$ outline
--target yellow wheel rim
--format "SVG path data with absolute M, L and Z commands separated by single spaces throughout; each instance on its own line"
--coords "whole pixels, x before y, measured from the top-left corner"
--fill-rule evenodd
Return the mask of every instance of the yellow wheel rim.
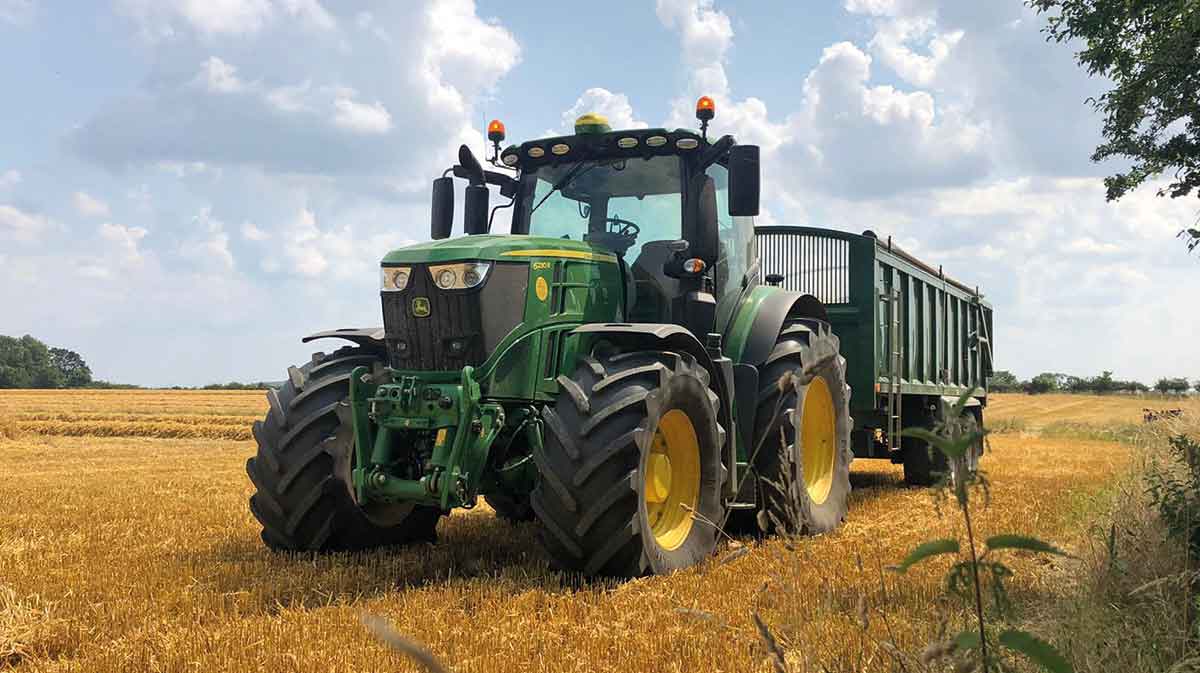
M 689 417 L 682 410 L 672 409 L 661 418 L 654 433 L 644 469 L 644 502 L 651 531 L 658 545 L 667 551 L 677 549 L 687 539 L 693 524 L 693 514 L 698 504 L 700 488 L 700 451 L 696 431 Z
M 832 486 L 836 449 L 836 418 L 832 396 L 828 385 L 823 377 L 815 376 L 809 385 L 805 395 L 801 414 L 800 435 L 804 484 L 812 501 L 820 505 L 827 499 Z

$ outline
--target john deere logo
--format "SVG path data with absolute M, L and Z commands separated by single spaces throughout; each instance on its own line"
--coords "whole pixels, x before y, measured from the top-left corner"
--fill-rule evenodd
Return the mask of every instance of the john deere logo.
M 415 297 L 412 302 L 412 312 L 415 317 L 426 317 L 430 315 L 430 304 L 428 298 L 424 297 Z

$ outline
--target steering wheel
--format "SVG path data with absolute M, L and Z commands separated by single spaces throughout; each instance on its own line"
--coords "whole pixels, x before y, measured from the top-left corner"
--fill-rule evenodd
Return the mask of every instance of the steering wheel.
M 609 232 L 625 238 L 636 239 L 640 233 L 640 227 L 634 222 L 616 217 L 606 217 L 606 226 Z
M 615 217 L 606 217 L 605 222 L 605 231 L 589 233 L 583 238 L 588 242 L 603 246 L 622 255 L 635 244 L 641 228 L 634 222 Z

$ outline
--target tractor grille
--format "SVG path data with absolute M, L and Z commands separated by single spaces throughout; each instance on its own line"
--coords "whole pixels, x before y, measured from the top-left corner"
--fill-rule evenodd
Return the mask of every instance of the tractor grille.
M 432 371 L 451 371 L 482 364 L 503 338 L 522 320 L 528 281 L 528 266 L 522 263 L 512 264 L 495 263 L 482 287 L 465 290 L 443 290 L 435 286 L 425 265 L 413 265 L 408 288 L 401 292 L 381 292 L 386 343 L 391 366 L 397 369 Z M 428 299 L 429 316 L 417 317 L 412 309 L 416 298 Z

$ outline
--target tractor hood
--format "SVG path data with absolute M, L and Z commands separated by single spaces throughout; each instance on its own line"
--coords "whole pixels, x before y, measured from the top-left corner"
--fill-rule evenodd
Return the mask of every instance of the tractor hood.
M 471 260 L 520 261 L 536 257 L 551 257 L 584 259 L 594 261 L 616 263 L 616 257 L 610 250 L 581 241 L 559 238 L 519 235 L 474 235 L 420 243 L 391 251 L 382 260 L 383 265 L 435 263 Z

